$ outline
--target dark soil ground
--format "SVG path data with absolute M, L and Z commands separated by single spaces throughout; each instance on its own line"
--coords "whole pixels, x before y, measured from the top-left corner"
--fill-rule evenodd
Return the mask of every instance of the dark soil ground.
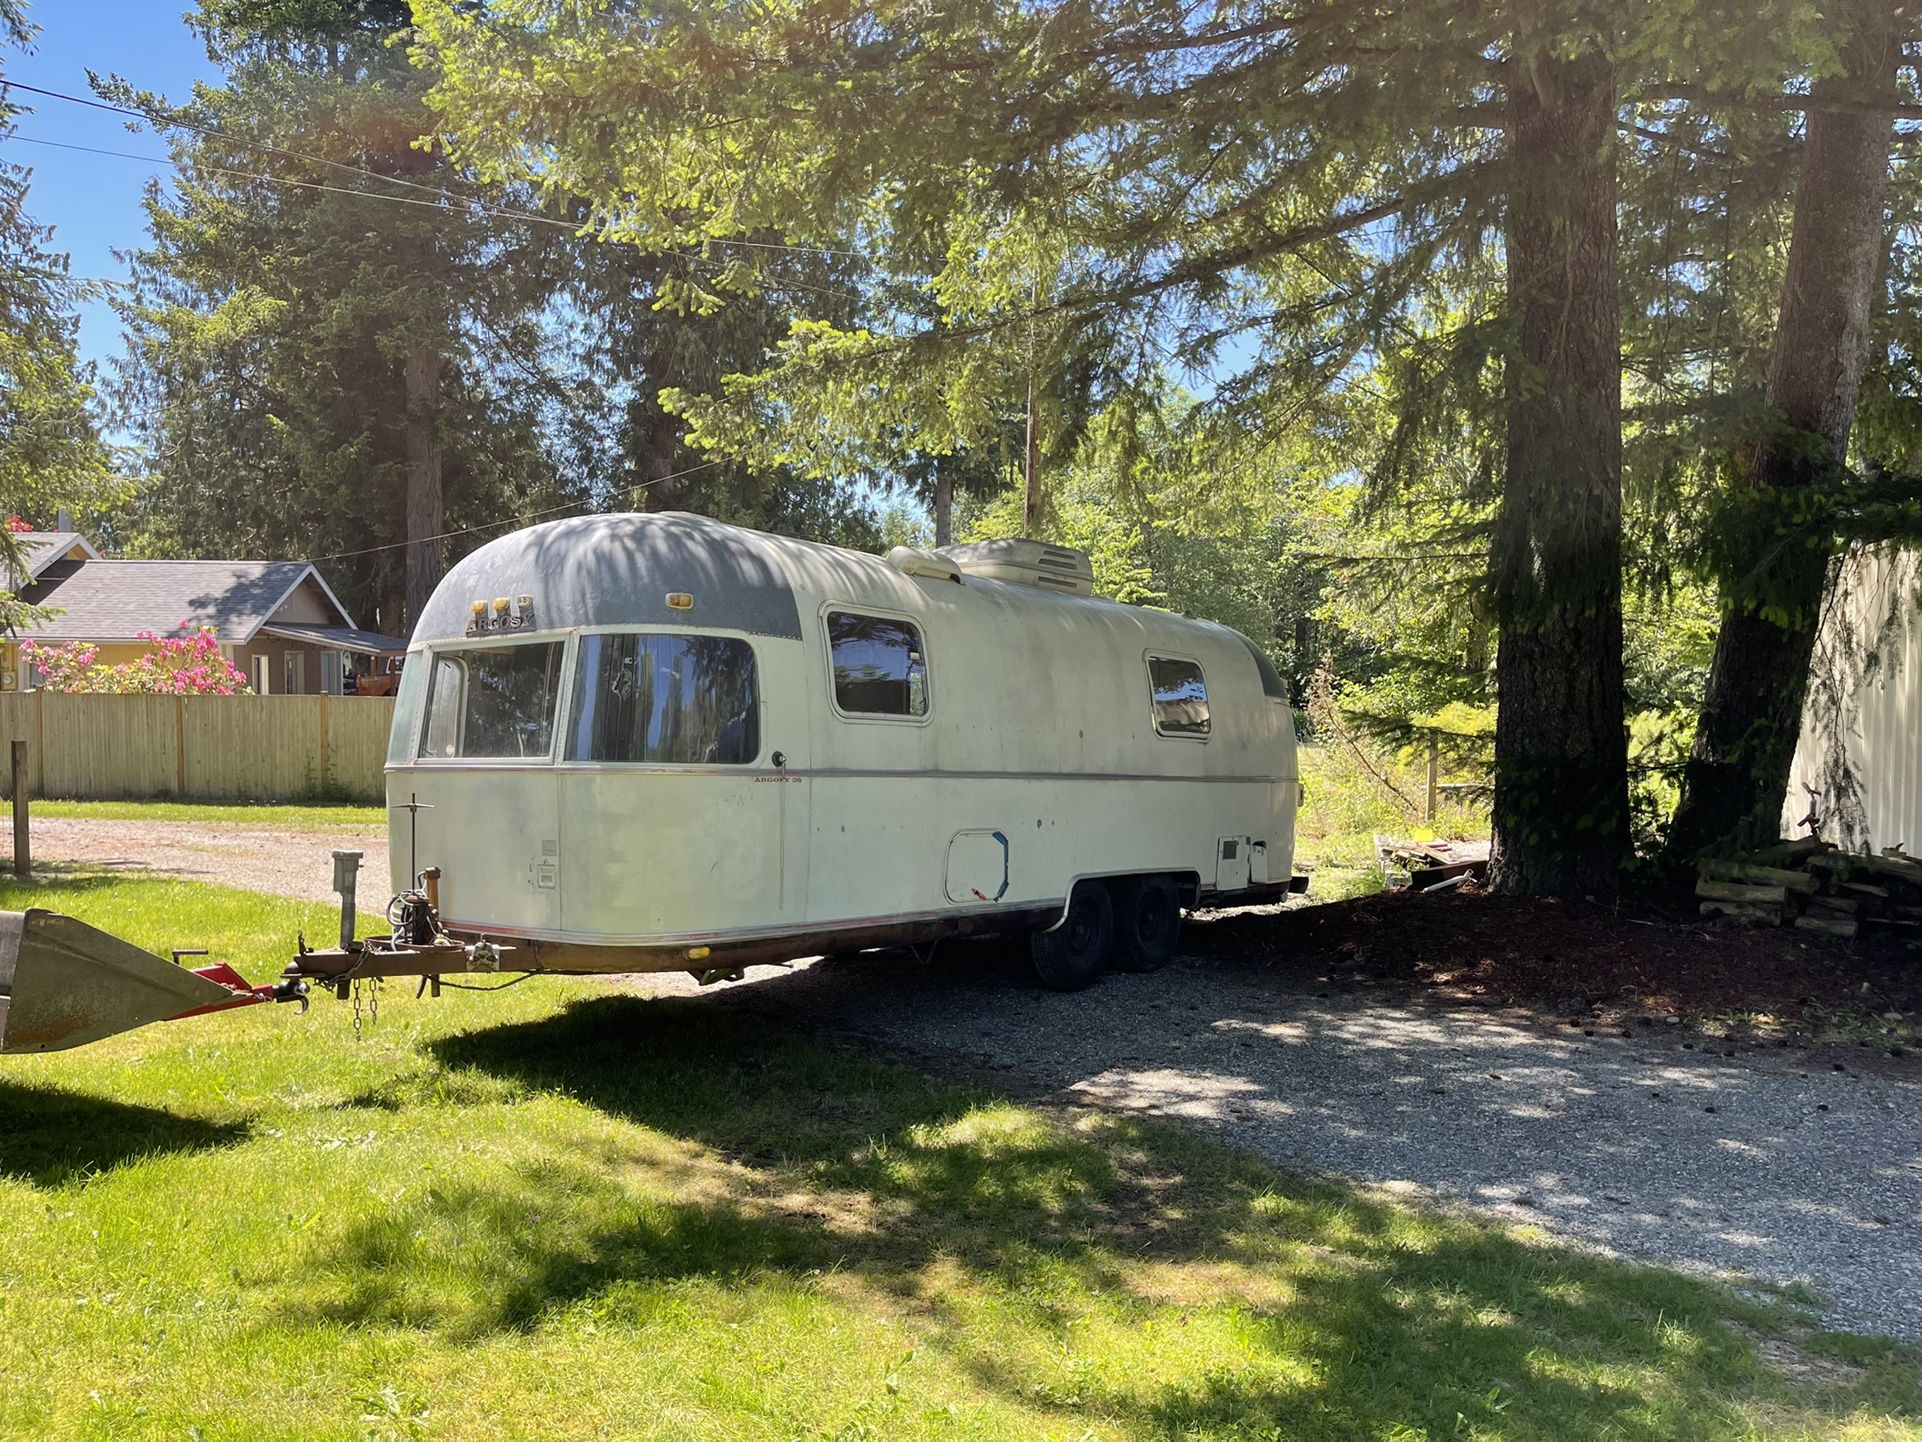
M 1321 983 L 1430 987 L 1461 999 L 1546 1013 L 1582 1029 L 1617 1029 L 1675 1018 L 1718 1033 L 1866 1042 L 1912 1051 L 1922 1031 L 1922 952 L 1897 941 L 1834 942 L 1789 929 L 1721 927 L 1593 904 L 1500 896 L 1466 889 L 1439 895 L 1389 893 L 1321 905 L 1203 914 L 1191 922 L 1184 945 L 1231 962 L 1313 966 Z

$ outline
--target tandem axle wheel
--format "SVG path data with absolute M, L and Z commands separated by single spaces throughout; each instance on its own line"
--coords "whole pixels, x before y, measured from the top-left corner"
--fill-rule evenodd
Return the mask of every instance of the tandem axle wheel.
M 1052 929 L 1031 934 L 1033 967 L 1044 986 L 1060 991 L 1075 991 L 1090 985 L 1108 968 L 1129 972 L 1150 972 L 1163 966 L 1175 955 L 1181 922 L 1180 889 L 1172 877 L 1150 876 L 1084 880 L 1074 885 L 1063 920 Z

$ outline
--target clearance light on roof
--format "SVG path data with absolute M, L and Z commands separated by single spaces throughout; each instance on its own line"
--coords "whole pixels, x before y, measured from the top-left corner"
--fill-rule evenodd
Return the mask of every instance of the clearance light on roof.
M 682 592 L 671 592 L 666 595 L 665 600 L 668 607 L 678 611 L 688 611 L 693 609 L 695 602 L 693 595 Z
M 525 629 L 533 624 L 534 596 L 522 595 L 511 599 L 505 596 L 496 597 L 490 602 L 485 597 L 470 601 L 470 620 L 464 632 L 470 636 Z

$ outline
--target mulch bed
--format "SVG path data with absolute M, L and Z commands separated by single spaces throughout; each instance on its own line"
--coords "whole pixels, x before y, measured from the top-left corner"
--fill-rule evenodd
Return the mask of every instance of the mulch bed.
M 1650 911 L 1495 895 L 1466 889 L 1442 894 L 1387 893 L 1343 902 L 1197 918 L 1188 940 L 1227 960 L 1313 969 L 1313 980 L 1334 984 L 1381 983 L 1434 987 L 1459 998 L 1549 1012 L 1582 1025 L 1616 1025 L 1634 1017 L 1680 1017 L 1687 1020 L 1753 1015 L 1747 1028 L 1826 1029 L 1849 1017 L 1908 1034 L 1922 1015 L 1922 954 L 1899 943 L 1836 943 L 1793 931 L 1688 924 Z M 1907 1013 L 1898 1025 L 1888 1013 Z

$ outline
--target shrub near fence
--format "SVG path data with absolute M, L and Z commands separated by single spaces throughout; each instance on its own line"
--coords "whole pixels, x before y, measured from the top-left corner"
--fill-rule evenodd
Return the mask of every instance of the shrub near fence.
M 65 694 L 40 691 L 0 693 L 0 739 L 28 741 L 35 795 L 77 799 L 129 799 L 159 796 L 193 799 L 259 800 L 338 799 L 377 801 L 383 797 L 383 767 L 394 706 L 393 698 L 268 695 L 178 697 L 106 694 Z

